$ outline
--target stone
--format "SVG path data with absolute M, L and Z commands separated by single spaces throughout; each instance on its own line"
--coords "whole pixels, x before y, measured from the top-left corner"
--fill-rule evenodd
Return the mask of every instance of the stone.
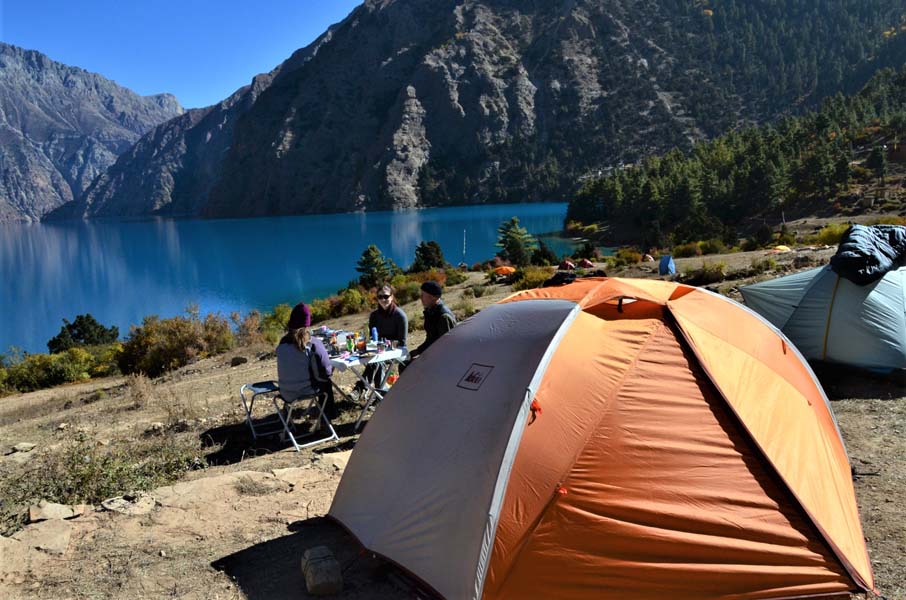
M 38 505 L 34 505 L 29 508 L 29 523 L 35 523 L 41 521 L 53 519 L 68 519 L 74 517 L 74 512 L 70 506 L 49 502 L 45 500 L 41 500 Z
M 346 450 L 348 451 L 337 452 L 321 455 L 321 459 L 322 464 L 329 466 L 342 473 L 345 469 L 352 452 L 352 450 Z
M 65 431 L 69 429 L 70 427 L 71 426 L 67 423 L 60 423 L 56 428 L 57 431 Z
M 29 452 L 35 448 L 37 444 L 25 442 L 21 442 L 12 447 L 15 452 Z
M 88 504 L 79 504 L 71 506 L 73 514 L 72 518 L 77 518 L 89 514 L 95 510 L 95 506 Z
M 230 364 L 231 367 L 235 367 L 244 364 L 248 362 L 248 358 L 241 356 L 236 356 L 231 359 Z
M 152 435 L 161 434 L 164 430 L 164 424 L 161 422 L 153 422 L 146 428 L 145 433 L 147 435 Z
M 51 554 L 63 554 L 68 547 L 73 526 L 70 522 L 58 519 L 51 519 L 30 525 L 13 535 L 13 539 L 18 540 L 29 546 Z
M 108 499 L 101 503 L 102 508 L 106 510 L 132 516 L 146 515 L 153 511 L 156 505 L 155 499 L 150 496 L 127 497 L 121 496 Z
M 308 549 L 304 552 L 301 564 L 302 571 L 306 584 L 306 588 L 309 594 L 320 596 L 337 594 L 341 592 L 343 587 L 342 573 L 338 562 L 327 546 L 317 546 Z

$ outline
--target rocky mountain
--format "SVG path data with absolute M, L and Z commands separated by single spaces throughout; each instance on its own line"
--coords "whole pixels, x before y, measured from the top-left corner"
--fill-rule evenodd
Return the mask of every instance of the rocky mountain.
M 390 209 L 440 205 L 564 198 L 583 176 L 675 147 L 685 148 L 728 130 L 815 105 L 825 96 L 859 88 L 873 72 L 873 61 L 897 62 L 906 59 L 894 43 L 906 34 L 901 0 L 773 0 L 756 3 L 722 0 L 368 0 L 313 44 L 216 107 L 189 114 L 148 134 L 91 187 L 82 200 L 57 214 L 88 216 L 134 214 L 248 216 Z
M 112 165 L 117 157 L 153 127 L 184 112 L 174 96 L 165 94 L 143 97 L 96 74 L 55 62 L 40 53 L 0 43 L 0 221 L 19 220 L 37 220 L 52 209 L 78 198 L 94 179 Z

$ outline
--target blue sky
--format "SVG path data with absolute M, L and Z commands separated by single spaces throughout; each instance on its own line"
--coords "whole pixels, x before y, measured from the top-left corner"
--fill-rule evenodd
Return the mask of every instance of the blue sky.
M 343 20 L 362 0 L 180 0 L 46 0 L 0 0 L 0 41 L 41 52 L 56 61 L 98 73 L 142 95 L 165 92 L 174 93 L 185 108 L 193 108 L 213 104 L 249 82 L 254 75 L 271 70 L 297 49 L 309 44 L 330 25 Z

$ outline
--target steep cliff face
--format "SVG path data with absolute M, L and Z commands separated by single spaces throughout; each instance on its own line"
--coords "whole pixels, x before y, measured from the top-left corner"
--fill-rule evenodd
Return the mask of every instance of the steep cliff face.
M 37 220 L 53 209 L 78 197 L 119 155 L 153 127 L 184 112 L 175 98 L 167 94 L 143 97 L 96 74 L 55 62 L 40 53 L 0 43 L 0 220 Z
M 680 0 L 368 0 L 311 46 L 221 105 L 153 131 L 94 184 L 76 215 L 179 214 L 225 217 L 390 209 L 438 205 L 563 198 L 582 176 L 674 147 L 684 148 L 728 129 L 773 118 L 791 107 L 814 105 L 823 95 L 851 85 L 873 50 L 884 50 L 885 40 L 870 32 L 898 19 L 901 9 L 896 0 L 779 0 L 774 7 L 728 2 L 712 8 Z

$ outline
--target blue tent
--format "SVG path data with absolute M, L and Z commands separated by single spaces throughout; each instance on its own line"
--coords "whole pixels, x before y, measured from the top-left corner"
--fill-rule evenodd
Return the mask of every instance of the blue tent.
M 666 255 L 661 257 L 658 269 L 659 275 L 672 275 L 676 273 L 676 268 L 675 263 L 671 255 Z
M 747 286 L 740 289 L 746 305 L 760 314 L 786 335 L 806 358 L 879 370 L 906 369 L 906 267 L 887 272 L 881 279 L 862 287 L 840 276 L 829 266 L 819 268 Z

